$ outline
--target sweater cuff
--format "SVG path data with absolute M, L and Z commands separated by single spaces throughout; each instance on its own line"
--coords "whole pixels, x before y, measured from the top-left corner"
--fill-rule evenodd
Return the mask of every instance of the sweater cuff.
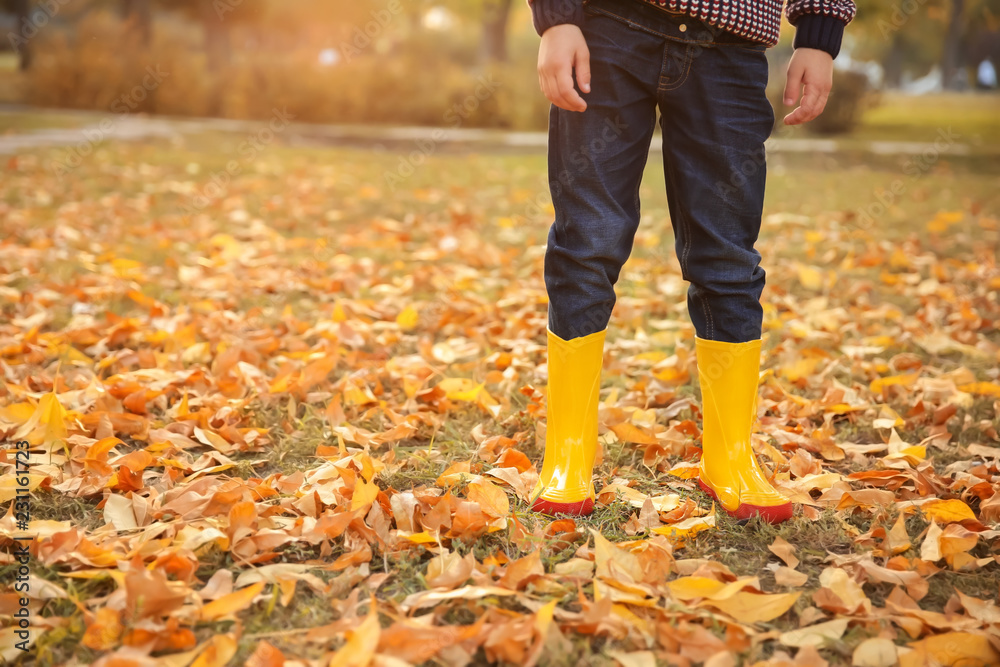
M 582 0 L 529 0 L 532 12 L 534 26 L 538 34 L 542 35 L 548 28 L 561 24 L 567 24 L 582 25 L 584 17 Z
M 796 32 L 793 44 L 794 49 L 807 48 L 822 50 L 836 58 L 840 51 L 845 27 L 845 23 L 837 18 L 820 14 L 807 14 L 800 17 L 795 25 Z

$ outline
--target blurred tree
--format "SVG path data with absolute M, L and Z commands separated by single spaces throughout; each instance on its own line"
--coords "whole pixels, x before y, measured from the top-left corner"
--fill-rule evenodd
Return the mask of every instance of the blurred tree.
M 159 5 L 165 8 L 178 11 L 201 23 L 205 37 L 205 48 L 210 68 L 217 70 L 231 61 L 231 29 L 235 23 L 253 21 L 263 15 L 263 0 L 159 0 Z
M 508 58 L 507 45 L 507 29 L 511 7 L 511 0 L 483 0 L 483 58 L 488 61 L 506 62 Z
M 122 15 L 131 25 L 133 34 L 136 34 L 138 38 L 142 43 L 147 45 L 151 42 L 152 36 L 152 14 L 150 4 L 150 0 L 122 0 Z
M 950 0 L 950 9 L 948 13 L 948 21 L 941 62 L 942 86 L 947 89 L 954 87 L 961 57 L 962 44 L 961 39 L 965 30 L 966 0 Z
M 7 0 L 5 8 L 13 13 L 16 21 L 16 32 L 13 32 L 8 36 L 13 47 L 19 55 L 19 69 L 23 71 L 30 67 L 32 57 L 31 40 L 24 32 L 29 23 L 31 8 L 31 0 Z
M 879 61 L 885 70 L 885 87 L 898 87 L 906 74 L 922 77 L 935 65 L 940 67 L 943 87 L 955 87 L 960 81 L 958 72 L 982 59 L 974 60 L 974 51 L 980 51 L 990 30 L 995 30 L 1000 10 L 1000 0 L 907 0 L 890 4 L 882 0 L 856 0 L 858 7 L 857 17 L 848 34 L 853 38 L 855 58 Z
M 509 19 L 513 0 L 424 0 L 423 6 L 444 6 L 465 21 L 479 24 L 482 37 L 481 42 L 480 57 L 483 62 L 495 61 L 506 62 L 508 58 L 507 40 Z

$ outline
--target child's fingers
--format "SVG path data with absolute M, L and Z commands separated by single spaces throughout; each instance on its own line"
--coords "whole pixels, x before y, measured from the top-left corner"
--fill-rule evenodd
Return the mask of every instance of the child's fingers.
M 828 98 L 828 91 L 807 83 L 805 86 L 805 91 L 800 104 L 796 109 L 785 118 L 784 122 L 788 125 L 794 125 L 810 121 L 814 119 L 820 115 L 824 109 Z
M 584 111 L 586 108 L 586 103 L 579 94 L 574 86 L 573 78 L 571 72 L 567 70 L 560 73 L 558 80 L 558 84 L 559 92 L 562 98 L 567 104 L 564 108 L 573 111 Z
M 568 103 L 562 96 L 559 86 L 558 78 L 554 75 L 546 75 L 545 80 L 545 87 L 544 91 L 548 100 L 558 107 L 566 109 Z
M 789 66 L 787 73 L 786 84 L 783 95 L 783 101 L 786 106 L 791 106 L 799 100 L 801 94 L 804 74 L 804 67 L 799 66 L 794 60 Z
M 581 91 L 585 93 L 589 93 L 591 89 L 591 75 L 589 53 L 586 49 L 577 52 L 575 60 L 575 70 L 577 83 Z

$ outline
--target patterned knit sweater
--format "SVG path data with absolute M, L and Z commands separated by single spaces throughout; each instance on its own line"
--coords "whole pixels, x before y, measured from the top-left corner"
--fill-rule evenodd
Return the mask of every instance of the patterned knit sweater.
M 722 30 L 771 46 L 778 42 L 783 0 L 633 0 L 694 17 Z M 855 17 L 856 9 L 854 0 L 788 0 L 786 14 L 789 22 L 796 26 L 795 48 L 811 48 L 823 50 L 836 57 L 839 52 L 845 26 Z M 527 0 L 532 10 L 536 31 L 540 34 L 553 25 L 568 23 L 579 25 L 583 22 L 583 0 Z

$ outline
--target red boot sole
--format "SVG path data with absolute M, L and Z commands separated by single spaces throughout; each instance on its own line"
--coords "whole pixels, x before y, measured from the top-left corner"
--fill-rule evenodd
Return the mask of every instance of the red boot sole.
M 734 512 L 723 507 L 715 492 L 699 477 L 698 482 L 701 489 L 712 497 L 727 514 L 739 520 L 743 520 L 758 516 L 772 524 L 780 523 L 790 519 L 793 514 L 793 506 L 791 502 L 773 506 L 759 506 L 745 503 L 741 503 Z
M 594 499 L 589 497 L 582 501 L 571 503 L 563 503 L 546 500 L 542 498 L 536 499 L 532 505 L 533 511 L 550 515 L 561 514 L 565 514 L 577 516 L 583 516 L 591 514 L 593 510 Z

